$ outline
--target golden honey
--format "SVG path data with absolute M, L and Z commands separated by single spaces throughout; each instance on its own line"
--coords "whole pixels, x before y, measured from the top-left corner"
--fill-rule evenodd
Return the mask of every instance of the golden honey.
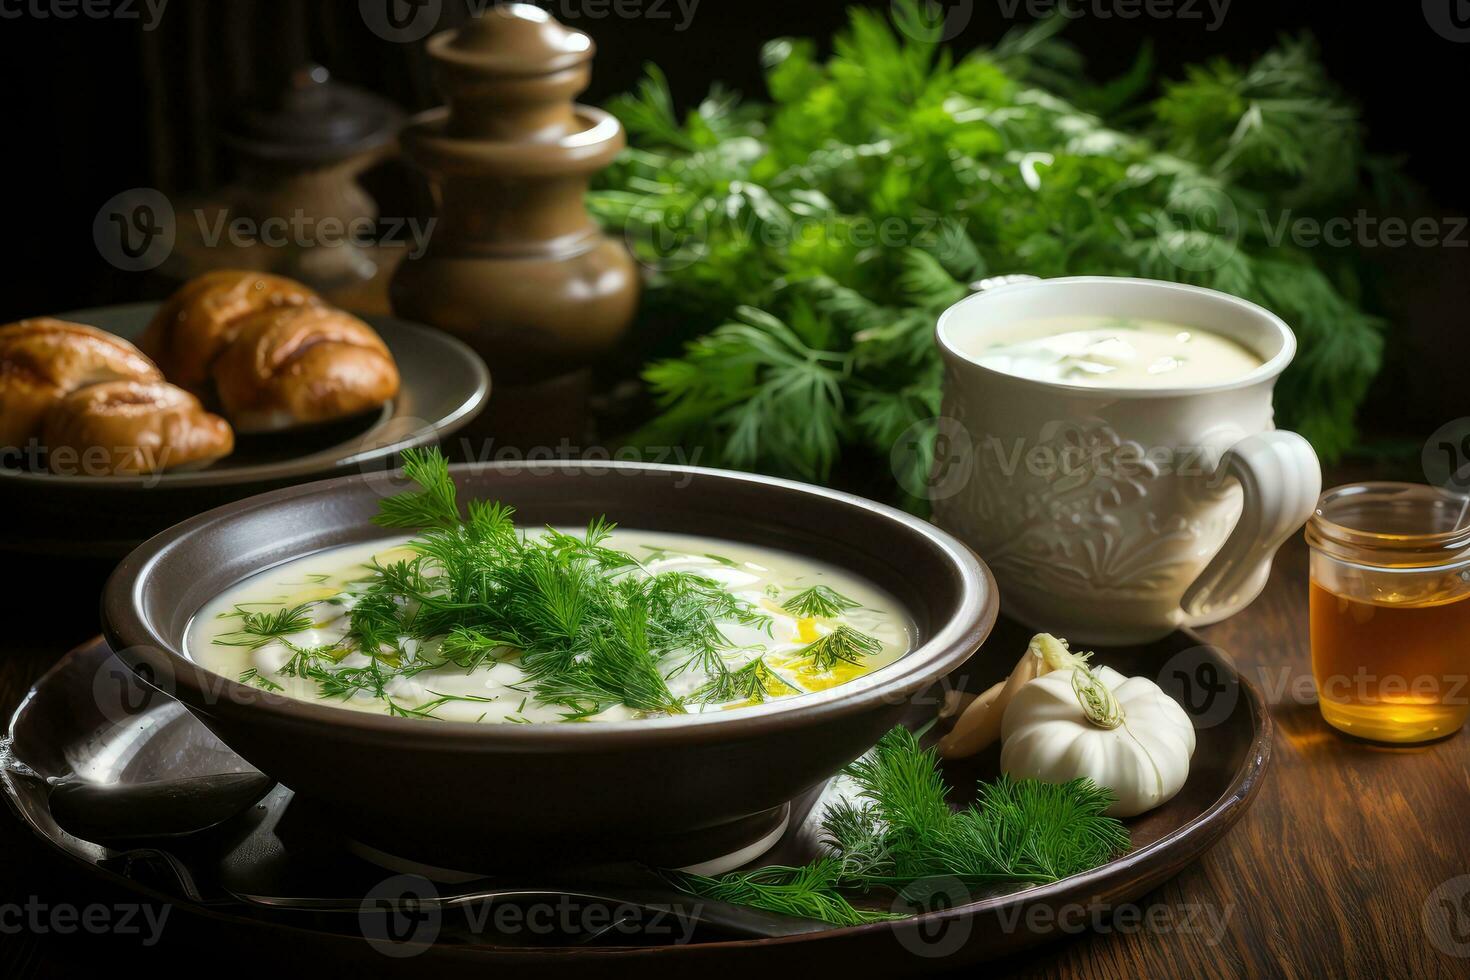
M 1378 741 L 1417 742 L 1441 737 L 1462 728 L 1470 708 L 1470 593 L 1438 602 L 1370 602 L 1335 594 L 1314 582 L 1311 586 L 1311 626 L 1313 669 L 1324 719 L 1340 730 Z
M 1324 494 L 1306 535 L 1312 547 L 1310 601 L 1312 662 L 1321 713 L 1327 722 L 1343 732 L 1374 741 L 1404 744 L 1440 739 L 1461 729 L 1470 713 L 1470 529 L 1465 498 L 1422 485 L 1373 483 L 1340 488 Z

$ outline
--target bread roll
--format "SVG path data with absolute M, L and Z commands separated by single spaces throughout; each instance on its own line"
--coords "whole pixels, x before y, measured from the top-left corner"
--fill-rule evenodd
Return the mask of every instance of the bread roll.
M 292 280 L 270 274 L 236 270 L 220 270 L 197 276 L 175 292 L 160 308 L 139 343 L 145 353 L 152 357 L 170 381 L 202 397 L 207 396 L 207 386 L 213 362 L 236 335 L 239 323 L 253 314 L 275 308 L 311 305 L 323 302 L 313 290 Z
M 351 416 L 378 406 L 397 395 L 400 381 L 396 366 L 385 344 L 368 324 L 342 311 L 323 306 L 304 306 L 263 311 L 240 323 L 235 338 L 216 361 L 213 376 L 223 412 L 241 432 L 277 431 Z
M 114 381 L 84 387 L 63 398 L 47 412 L 42 431 L 53 473 L 84 475 L 139 474 L 202 468 L 229 454 L 234 449 L 234 435 L 227 421 L 204 410 L 199 400 L 187 391 L 165 382 Z
M 131 343 L 93 327 L 51 318 L 35 318 L 0 327 L 0 446 L 21 446 L 38 434 L 46 411 L 70 392 L 87 385 L 116 380 L 159 381 L 162 377 L 157 367 Z

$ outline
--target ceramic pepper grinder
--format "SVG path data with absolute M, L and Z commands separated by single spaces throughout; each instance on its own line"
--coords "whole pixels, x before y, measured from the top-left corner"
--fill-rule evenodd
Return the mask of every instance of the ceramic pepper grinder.
M 181 270 L 184 279 L 210 268 L 243 267 L 273 272 L 302 281 L 327 294 L 359 290 L 379 273 L 380 258 L 374 245 L 378 206 L 355 179 L 389 150 L 404 120 L 400 110 L 385 99 L 333 80 L 323 66 L 308 64 L 292 72 L 286 85 L 269 103 L 242 111 L 222 135 L 223 143 L 237 155 L 241 180 L 225 190 L 203 227 L 224 229 L 238 219 L 259 232 L 238 241 L 225 234 L 186 240 L 184 251 L 189 268 Z
M 461 28 L 431 38 L 426 47 L 448 105 L 413 118 L 402 137 L 405 154 L 431 176 L 439 218 L 424 254 L 405 261 L 394 275 L 390 295 L 397 315 L 436 326 L 463 339 L 485 357 L 497 382 L 484 429 L 501 442 L 529 447 L 582 437 L 590 364 L 617 344 L 634 316 L 638 292 L 637 268 L 624 247 L 604 236 L 583 205 L 589 177 L 612 162 L 626 144 L 622 126 L 608 113 L 572 102 L 589 85 L 594 46 L 587 34 L 569 29 L 535 6 L 517 4 L 493 7 Z

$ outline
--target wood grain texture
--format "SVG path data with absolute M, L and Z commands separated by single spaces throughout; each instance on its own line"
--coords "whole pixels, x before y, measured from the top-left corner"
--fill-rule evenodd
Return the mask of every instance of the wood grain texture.
M 1265 593 L 1245 613 L 1201 632 L 1210 642 L 1230 651 L 1238 668 L 1261 688 L 1277 726 L 1271 773 L 1252 807 L 1214 851 L 1154 893 L 1144 907 L 1166 928 L 1088 934 L 1008 963 L 1018 976 L 1143 977 L 1463 977 L 1470 974 L 1470 877 L 1448 889 L 1452 910 L 1434 901 L 1429 912 L 1455 956 L 1439 951 L 1426 933 L 1425 907 L 1437 887 L 1470 871 L 1470 740 L 1464 733 L 1432 745 L 1405 750 L 1379 747 L 1342 737 L 1319 718 L 1312 681 L 1306 608 L 1307 550 L 1300 538 L 1283 549 Z M 1216 942 L 1213 927 L 1224 923 Z
M 992 966 L 1016 976 L 1106 978 L 1161 977 L 1465 977 L 1470 972 L 1470 738 L 1465 735 L 1413 749 L 1387 749 L 1343 738 L 1318 716 L 1311 680 L 1306 611 L 1306 548 L 1299 539 L 1284 549 L 1263 597 L 1237 618 L 1203 631 L 1209 641 L 1227 650 L 1267 698 L 1277 727 L 1272 770 L 1250 811 L 1213 851 L 1137 905 L 1088 922 L 1095 927 Z M 182 917 L 168 924 L 162 944 L 144 948 L 137 936 L 5 936 L 5 946 L 19 938 L 26 951 L 5 965 L 7 975 L 62 976 L 81 966 L 125 960 L 184 968 L 214 929 Z M 20 592 L 8 621 L 26 624 L 8 640 L 0 664 L 0 711 L 7 717 L 30 684 L 57 656 L 96 629 L 88 608 L 35 616 L 47 604 L 42 588 Z M 130 898 L 71 868 L 31 839 L 15 819 L 0 817 L 0 904 L 36 897 L 51 903 L 125 902 Z M 82 575 L 69 575 L 82 589 L 100 586 L 99 568 Z

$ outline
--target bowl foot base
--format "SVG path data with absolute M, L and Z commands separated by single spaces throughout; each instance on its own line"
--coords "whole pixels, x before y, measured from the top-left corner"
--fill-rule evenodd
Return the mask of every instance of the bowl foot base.
M 669 868 L 700 875 L 719 875 L 759 859 L 782 838 L 790 822 L 791 804 L 786 804 L 717 826 L 651 840 L 641 844 L 634 855 L 604 855 L 577 862 L 594 864 L 631 858 L 652 867 Z M 399 847 L 392 850 L 360 838 L 348 838 L 345 842 L 348 850 L 364 860 L 395 873 L 416 874 L 436 883 L 457 884 L 479 879 L 524 866 L 525 856 L 521 855 L 509 865 L 491 856 L 468 855 L 464 861 L 454 860 L 447 867 L 442 854 L 404 854 Z M 539 861 L 542 867 L 555 862 Z

